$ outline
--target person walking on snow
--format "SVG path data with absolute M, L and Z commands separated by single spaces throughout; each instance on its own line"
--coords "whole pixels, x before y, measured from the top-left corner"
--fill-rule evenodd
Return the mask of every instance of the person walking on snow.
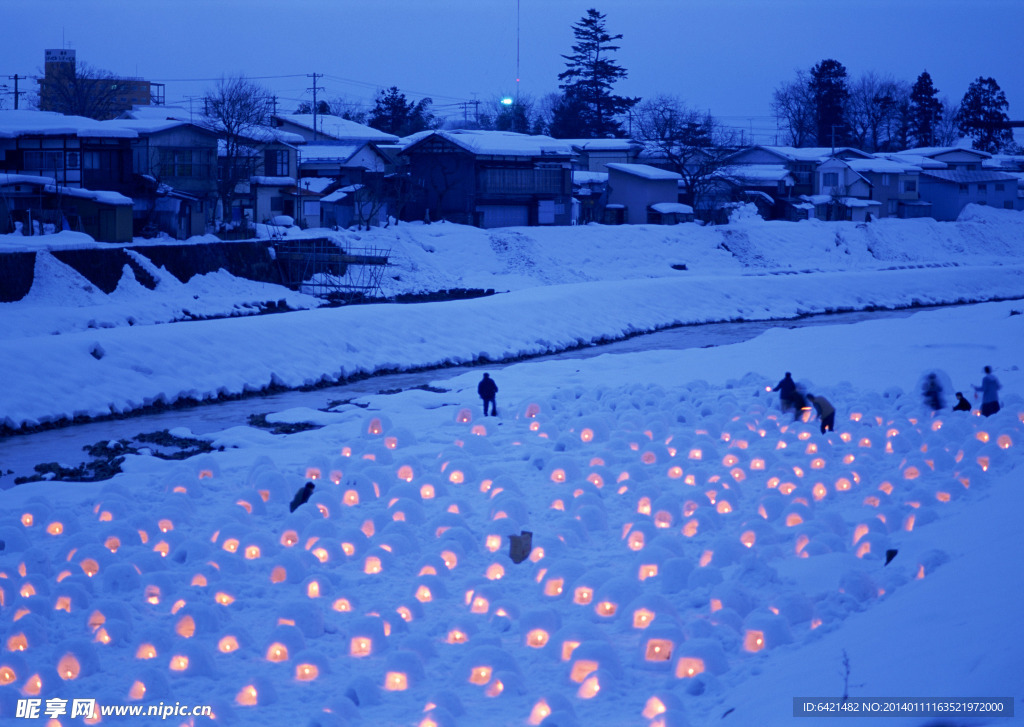
M 991 366 L 984 366 L 985 375 L 983 378 L 981 386 L 974 386 L 975 392 L 982 392 L 981 414 L 987 417 L 1001 410 L 998 398 L 998 392 L 1001 388 L 1001 384 L 992 372 Z
M 783 379 L 779 381 L 772 391 L 779 391 L 780 401 L 780 407 L 783 413 L 788 411 L 796 405 L 795 396 L 797 393 L 797 387 L 791 376 L 791 372 L 786 372 Z
M 811 402 L 818 414 L 821 420 L 821 433 L 823 434 L 827 431 L 834 431 L 835 409 L 825 397 L 818 395 L 808 394 L 807 399 Z
M 496 403 L 496 395 L 499 389 L 493 379 L 491 379 L 488 373 L 484 373 L 482 379 L 479 383 L 477 388 L 478 394 L 483 401 L 484 417 L 488 416 L 489 409 L 492 416 L 497 416 Z

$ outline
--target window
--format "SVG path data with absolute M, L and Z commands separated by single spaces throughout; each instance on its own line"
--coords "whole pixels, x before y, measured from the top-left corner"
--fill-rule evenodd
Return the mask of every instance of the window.
M 1003 208 L 1006 209 L 1014 209 L 1013 202 L 1009 200 L 1007 200 L 1003 202 Z
M 960 193 L 964 193 L 968 192 L 968 185 L 962 183 L 958 185 L 958 190 Z
M 995 186 L 995 191 L 1000 192 L 1005 191 L 1005 187 L 1004 183 L 996 183 Z
M 58 151 L 24 151 L 23 156 L 23 169 L 27 171 L 48 171 L 63 170 L 63 165 L 62 152 Z
M 822 175 L 822 187 L 833 187 L 838 186 L 838 172 L 823 172 Z
M 977 185 L 977 189 L 978 193 L 987 193 L 987 184 L 985 183 L 980 183 Z
M 887 205 L 888 203 L 888 215 L 896 215 L 898 212 L 899 202 L 895 199 L 889 199 Z
M 268 176 L 289 176 L 289 163 L 287 150 L 267 150 L 266 155 L 265 174 Z
M 901 185 L 902 189 L 901 190 L 902 193 L 913 193 L 917 191 L 917 179 L 905 179 L 907 180 L 902 180 Z
M 882 174 L 881 180 L 881 184 L 884 186 L 889 186 L 891 183 L 891 179 L 889 174 Z

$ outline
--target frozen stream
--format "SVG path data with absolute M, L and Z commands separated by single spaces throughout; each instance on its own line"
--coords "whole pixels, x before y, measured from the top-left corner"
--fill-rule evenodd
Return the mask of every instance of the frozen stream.
M 325 408 L 331 403 L 387 391 L 403 390 L 428 384 L 444 388 L 445 382 L 475 367 L 460 366 L 408 373 L 388 374 L 311 391 L 292 391 L 133 416 L 123 419 L 96 421 L 28 434 L 0 438 L 0 490 L 13 486 L 15 478 L 33 474 L 35 465 L 44 462 L 58 462 L 66 466 L 75 466 L 89 458 L 82 448 L 104 440 L 128 439 L 138 434 L 184 427 L 198 436 L 246 424 L 251 414 L 264 414 L 298 407 Z M 772 328 L 791 328 L 824 325 L 840 325 L 885 317 L 906 317 L 922 309 L 816 315 L 796 320 L 706 324 L 680 327 L 637 336 L 622 341 L 539 357 L 533 360 L 584 358 L 600 355 L 666 349 L 681 349 L 720 346 L 749 340 Z M 487 370 L 496 371 L 513 363 L 488 363 Z

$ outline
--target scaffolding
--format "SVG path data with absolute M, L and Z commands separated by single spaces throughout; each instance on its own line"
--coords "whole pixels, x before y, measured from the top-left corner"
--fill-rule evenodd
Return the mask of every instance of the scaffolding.
M 391 250 L 370 247 L 345 249 L 329 238 L 291 239 L 275 244 L 276 258 L 280 267 L 283 283 L 294 290 L 338 302 L 353 302 L 381 297 L 381 284 Z

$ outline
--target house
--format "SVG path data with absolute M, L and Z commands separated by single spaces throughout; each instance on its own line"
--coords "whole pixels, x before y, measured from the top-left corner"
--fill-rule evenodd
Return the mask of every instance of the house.
M 681 178 L 680 174 L 643 164 L 629 164 L 609 163 L 607 167 L 609 176 L 608 181 L 608 203 L 606 207 L 605 222 L 613 224 L 645 224 L 649 222 L 661 222 L 663 213 L 653 208 L 657 205 L 667 203 L 678 204 L 678 183 Z M 692 207 L 688 211 L 692 216 Z
M 586 224 L 603 219 L 603 213 L 607 200 L 608 172 L 573 171 L 572 176 L 573 211 L 573 224 Z
M 642 146 L 637 142 L 627 139 L 563 139 L 573 150 L 573 172 L 605 173 L 608 163 L 635 163 Z
M 1001 172 L 984 170 L 950 169 L 946 170 L 923 170 L 920 176 L 922 197 L 932 203 L 932 216 L 939 221 L 955 221 L 965 206 L 969 204 L 980 204 L 1002 209 L 1019 209 L 1018 179 L 1016 175 Z
M 301 219 L 304 193 L 298 185 L 298 147 L 305 141 L 302 136 L 268 124 L 248 126 L 230 137 L 224 133 L 217 121 L 181 108 L 136 106 L 130 113 L 131 118 L 139 120 L 152 119 L 187 121 L 200 128 L 209 130 L 218 137 L 216 174 L 218 199 L 214 219 L 233 225 L 264 221 L 283 216 Z
M 217 204 L 217 159 L 218 139 L 214 132 L 181 118 L 173 112 L 160 114 L 139 114 L 134 108 L 117 119 L 103 122 L 107 127 L 131 129 L 139 136 L 132 142 L 134 183 L 131 194 L 135 202 L 135 225 L 137 234 L 146 235 L 159 231 L 178 239 L 204 234 L 212 227 Z
M 395 144 L 399 143 L 399 137 L 342 117 L 326 114 L 275 114 L 270 118 L 273 127 L 302 137 L 307 144 L 324 141 L 337 141 L 354 143 Z
M 134 130 L 112 128 L 99 121 L 83 117 L 67 116 L 53 112 L 22 110 L 0 110 L 0 172 L 45 177 L 66 188 L 115 191 L 126 195 L 130 194 L 132 186 L 132 146 L 138 135 Z
M 733 204 L 747 202 L 755 204 L 760 215 L 766 219 L 794 218 L 794 205 L 786 205 L 784 201 L 793 198 L 792 190 L 796 179 L 785 164 L 741 164 L 723 167 L 712 173 L 699 202 L 702 220 L 723 217 L 716 212 L 728 210 Z M 803 215 L 797 219 L 806 219 L 806 209 Z
M 871 157 L 869 158 L 829 159 L 817 166 L 817 194 L 807 196 L 807 200 L 815 205 L 815 215 L 818 219 L 862 221 L 868 219 L 886 217 L 922 217 L 930 214 L 930 203 L 920 200 L 919 187 L 920 168 L 907 162 Z
M 410 198 L 403 215 L 404 219 L 446 220 L 486 228 L 527 225 L 566 225 L 572 222 L 572 149 L 568 144 L 545 136 L 530 136 L 511 132 L 470 130 L 439 130 L 419 133 L 407 138 L 400 153 L 407 162 L 406 168 L 411 189 Z
M 132 200 L 117 192 L 89 190 L 55 183 L 52 177 L 21 174 L 0 173 L 0 234 L 10 234 L 20 229 L 23 235 L 34 235 L 69 230 L 80 231 L 101 242 L 123 243 L 132 241 Z
M 751 199 L 751 195 L 743 195 L 733 201 L 755 201 L 760 209 L 770 210 L 770 219 L 806 219 L 810 203 L 803 197 L 819 194 L 816 172 L 818 165 L 832 158 L 847 160 L 856 158 L 868 159 L 871 155 L 851 147 L 812 147 L 804 148 L 781 146 L 756 145 L 739 150 L 725 158 L 728 178 L 747 182 L 744 190 L 758 193 L 759 201 Z M 771 189 L 771 181 L 775 181 L 775 190 Z M 767 195 L 771 201 L 763 199 L 760 195 Z

